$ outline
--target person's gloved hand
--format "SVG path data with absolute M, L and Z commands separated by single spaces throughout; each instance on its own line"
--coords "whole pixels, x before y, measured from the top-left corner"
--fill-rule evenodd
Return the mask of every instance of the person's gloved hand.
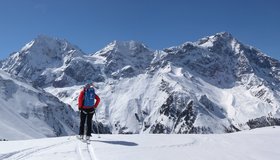
M 94 114 L 96 112 L 96 108 L 93 107 L 92 111 L 90 112 Z

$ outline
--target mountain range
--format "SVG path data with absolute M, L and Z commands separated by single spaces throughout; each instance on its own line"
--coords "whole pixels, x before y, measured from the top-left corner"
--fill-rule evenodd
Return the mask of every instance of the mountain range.
M 229 33 L 222 32 L 201 39 L 195 42 L 187 42 L 181 45 L 158 50 L 152 50 L 142 43 L 134 41 L 114 41 L 95 53 L 86 54 L 81 49 L 67 41 L 46 36 L 39 36 L 27 44 L 19 51 L 14 53 L 0 63 L 1 71 L 2 91 L 0 100 L 3 105 L 1 110 L 15 106 L 16 110 L 10 109 L 10 113 L 15 112 L 17 116 L 31 124 L 37 126 L 37 119 L 27 118 L 26 114 L 27 110 L 29 115 L 33 115 L 44 106 L 50 109 L 49 113 L 41 112 L 47 116 L 59 112 L 59 119 L 63 119 L 60 125 L 54 126 L 57 121 L 50 122 L 47 118 L 38 118 L 46 122 L 47 128 L 52 128 L 44 136 L 57 136 L 65 134 L 74 134 L 78 125 L 77 98 L 79 93 L 85 83 L 94 82 L 96 93 L 101 97 L 101 103 L 97 111 L 97 123 L 102 133 L 123 133 L 127 134 L 140 133 L 220 133 L 231 132 L 273 125 L 280 125 L 280 61 L 266 55 L 256 48 L 241 43 Z M 13 118 L 8 118 L 1 125 L 8 125 L 13 123 Z M 30 100 L 27 105 L 21 105 L 22 101 L 17 96 Z M 70 132 L 58 132 L 56 128 L 66 129 Z M 10 85 L 4 77 L 12 78 Z M 18 83 L 24 84 L 25 88 L 19 87 Z M 41 99 L 32 101 L 41 94 Z M 15 124 L 12 128 L 16 128 L 20 124 Z M 36 134 L 43 132 L 37 129 Z M 6 97 L 13 98 L 8 101 Z M 35 112 L 29 112 L 33 108 Z

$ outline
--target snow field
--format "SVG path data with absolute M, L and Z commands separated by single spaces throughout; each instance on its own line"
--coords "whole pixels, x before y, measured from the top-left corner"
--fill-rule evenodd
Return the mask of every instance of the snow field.
M 158 135 L 156 134 L 113 135 L 101 135 L 101 138 L 97 138 L 97 135 L 93 135 L 89 144 L 83 143 L 74 136 L 68 137 L 53 138 L 37 139 L 21 141 L 4 141 L 0 142 L 0 159 L 5 159 L 9 160 L 13 159 L 44 160 L 50 159 L 69 160 L 74 160 L 78 159 L 83 160 L 130 160 L 134 159 L 139 160 L 168 160 L 172 159 L 181 160 L 203 160 L 207 159 L 212 160 L 246 160 L 250 159 L 259 160 L 278 160 L 280 155 L 280 151 L 278 147 L 280 144 L 279 133 L 280 135 L 280 127 L 269 127 L 265 128 L 262 128 L 229 134 L 210 134 L 206 135 L 192 134 L 185 135 L 179 134 L 171 134 L 167 135 L 163 134 Z

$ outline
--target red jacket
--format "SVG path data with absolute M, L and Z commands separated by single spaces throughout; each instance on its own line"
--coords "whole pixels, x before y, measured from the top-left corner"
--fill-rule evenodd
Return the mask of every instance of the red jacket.
M 84 108 L 83 104 L 84 98 L 84 90 L 82 90 L 79 95 L 78 100 L 78 107 L 79 109 L 83 109 Z M 100 99 L 98 95 L 95 94 L 95 97 L 96 101 L 94 105 L 94 108 L 98 108 L 97 107 L 100 102 Z

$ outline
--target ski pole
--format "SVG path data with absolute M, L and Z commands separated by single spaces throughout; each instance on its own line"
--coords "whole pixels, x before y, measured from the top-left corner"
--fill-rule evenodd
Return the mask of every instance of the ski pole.
M 84 116 L 86 116 L 85 120 L 84 131 L 84 138 L 86 136 L 88 128 L 87 130 L 87 121 L 88 117 L 87 113 L 83 111 L 84 114 L 87 114 Z
M 96 113 L 95 111 L 94 115 L 95 113 L 96 126 L 97 128 L 98 138 L 100 138 L 99 131 L 98 123 Z

